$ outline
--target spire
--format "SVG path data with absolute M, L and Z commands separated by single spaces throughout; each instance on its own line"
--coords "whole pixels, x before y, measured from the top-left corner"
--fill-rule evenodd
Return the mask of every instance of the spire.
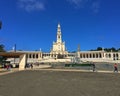
M 60 22 L 58 22 L 58 27 L 60 27 Z
M 62 42 L 61 31 L 60 23 L 58 23 L 57 32 L 57 42 L 61 43 Z
M 12 48 L 13 51 L 16 52 L 16 43 Z
M 40 47 L 40 51 L 41 53 L 41 49 Z
M 105 47 L 102 47 L 102 51 L 105 51 L 104 48 Z
M 61 33 L 61 30 L 60 23 L 58 23 L 57 33 Z
M 76 51 L 80 52 L 80 44 L 78 44 L 78 50 Z

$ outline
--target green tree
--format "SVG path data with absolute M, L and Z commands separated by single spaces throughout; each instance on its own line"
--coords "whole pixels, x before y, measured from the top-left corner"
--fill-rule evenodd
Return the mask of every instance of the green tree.
M 120 51 L 120 48 L 118 48 L 118 51 Z
M 102 49 L 102 47 L 98 47 L 97 50 L 97 51 L 101 51 Z
M 5 47 L 2 43 L 0 46 L 0 52 L 5 52 L 5 48 L 4 50 Z
M 2 43 L 0 46 L 0 52 L 5 52 L 4 45 Z M 1 65 L 3 61 L 7 59 L 6 58 L 2 56 L 0 56 L 0 63 Z
M 112 52 L 110 51 L 117 52 L 120 50 L 120 48 L 118 49 L 117 49 L 113 47 L 111 48 L 105 48 L 103 49 L 107 52 Z M 97 47 L 97 49 L 92 49 L 89 51 L 101 51 L 102 49 L 102 47 Z
M 111 51 L 115 52 L 119 51 L 115 48 L 113 47 L 111 48 L 105 48 L 104 50 L 108 52 L 112 52 Z
M 117 50 L 117 49 L 113 47 L 110 49 L 114 52 L 118 51 Z

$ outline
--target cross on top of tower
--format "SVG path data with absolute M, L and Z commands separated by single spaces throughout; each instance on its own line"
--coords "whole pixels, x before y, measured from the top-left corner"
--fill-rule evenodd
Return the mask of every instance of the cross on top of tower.
M 60 23 L 58 23 L 58 27 L 60 27 Z

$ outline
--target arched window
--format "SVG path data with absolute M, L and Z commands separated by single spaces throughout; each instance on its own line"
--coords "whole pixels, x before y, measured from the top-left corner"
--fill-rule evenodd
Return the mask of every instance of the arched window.
M 38 58 L 38 54 L 36 54 L 36 58 Z
M 88 54 L 86 54 L 87 59 L 88 58 Z
M 117 52 L 116 57 L 118 57 L 118 53 Z
M 93 54 L 93 58 L 95 58 L 95 54 Z
M 113 54 L 113 57 L 115 57 L 115 54 Z
M 109 58 L 111 58 L 111 54 L 109 54 Z
M 98 54 L 96 52 L 96 58 L 98 58 Z
M 35 54 L 33 54 L 33 58 L 35 58 Z
M 83 54 L 83 58 L 85 58 L 85 54 Z
M 31 58 L 31 54 L 29 54 L 29 58 Z
M 102 58 L 101 52 L 100 54 L 99 52 L 99 57 Z
M 90 53 L 90 58 L 92 58 L 92 55 Z
M 80 54 L 80 58 L 82 58 L 82 54 Z

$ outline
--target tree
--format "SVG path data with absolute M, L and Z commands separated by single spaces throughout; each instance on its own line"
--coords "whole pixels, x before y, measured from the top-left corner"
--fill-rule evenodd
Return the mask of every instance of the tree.
M 113 51 L 114 52 L 118 52 L 120 49 L 120 48 L 118 49 L 117 49 L 113 47 L 111 48 L 104 48 L 104 51 L 109 52 Z M 89 51 L 101 51 L 102 49 L 102 47 L 97 47 L 97 49 L 92 49 Z
M 102 47 L 98 47 L 97 50 L 97 51 L 101 51 L 102 49 Z
M 120 48 L 118 48 L 118 51 L 120 51 Z
M 117 48 L 112 47 L 111 50 L 114 52 L 118 51 L 115 49 Z
M 2 43 L 0 46 L 0 52 L 5 52 L 4 45 Z M 1 56 L 0 57 L 0 64 L 2 64 L 2 62 L 6 60 L 6 58 Z
M 113 47 L 111 48 L 105 48 L 104 50 L 108 52 L 112 52 L 111 51 L 115 52 L 119 51 L 115 48 Z
M 2 43 L 0 46 L 0 52 L 5 52 L 4 46 L 5 47 Z

